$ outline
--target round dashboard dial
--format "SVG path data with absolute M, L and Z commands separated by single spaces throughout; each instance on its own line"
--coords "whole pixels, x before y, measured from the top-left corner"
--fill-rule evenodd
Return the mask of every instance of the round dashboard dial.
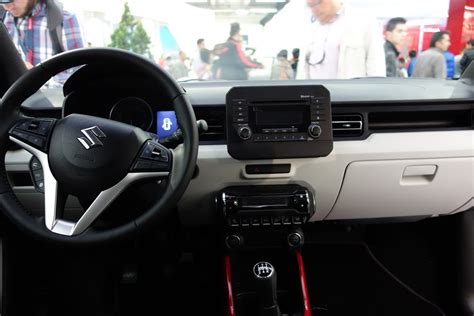
M 147 102 L 142 99 L 135 97 L 127 97 L 117 102 L 112 108 L 109 115 L 110 119 L 132 125 L 140 128 L 146 131 L 149 130 L 152 125 L 154 116 L 151 107 Z

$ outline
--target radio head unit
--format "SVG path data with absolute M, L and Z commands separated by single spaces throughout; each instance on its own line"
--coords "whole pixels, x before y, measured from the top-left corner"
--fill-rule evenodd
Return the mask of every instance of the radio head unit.
M 232 88 L 227 94 L 226 99 L 227 141 L 228 151 L 231 156 L 237 159 L 259 159 L 296 158 L 326 156 L 332 151 L 333 145 L 330 100 L 329 90 L 320 85 L 299 85 L 295 86 L 236 87 Z

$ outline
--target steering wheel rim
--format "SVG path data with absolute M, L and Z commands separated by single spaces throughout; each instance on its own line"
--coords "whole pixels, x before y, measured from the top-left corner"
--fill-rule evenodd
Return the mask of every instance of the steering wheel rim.
M 198 150 L 198 132 L 194 112 L 185 91 L 164 71 L 160 67 L 148 60 L 138 55 L 123 50 L 106 48 L 72 50 L 58 55 L 33 68 L 14 83 L 6 93 L 0 103 L 0 164 L 0 208 L 6 216 L 21 229 L 39 238 L 49 241 L 74 244 L 81 244 L 100 243 L 130 237 L 160 223 L 172 209 L 184 192 L 192 177 L 196 163 Z M 174 108 L 179 124 L 184 136 L 183 144 L 179 146 L 173 156 L 172 167 L 167 185 L 160 199 L 155 202 L 153 206 L 133 221 L 111 229 L 98 231 L 91 228 L 84 232 L 76 235 L 68 236 L 55 233 L 48 229 L 44 219 L 35 217 L 24 209 L 16 197 L 8 181 L 5 166 L 5 155 L 8 150 L 12 129 L 22 118 L 20 111 L 21 104 L 56 74 L 71 68 L 86 65 L 94 65 L 100 67 L 118 65 L 127 63 L 134 69 L 145 75 L 147 79 L 156 82 L 157 86 L 170 101 Z M 139 130 L 133 132 L 144 139 Z M 55 126 L 50 134 L 51 138 L 55 132 Z M 92 123 L 94 118 L 88 118 Z M 62 118 L 59 123 L 67 118 Z

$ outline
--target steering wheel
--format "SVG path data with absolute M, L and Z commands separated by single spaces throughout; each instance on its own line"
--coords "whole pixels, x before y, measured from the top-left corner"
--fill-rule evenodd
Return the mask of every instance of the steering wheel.
M 60 54 L 30 70 L 11 86 L 0 103 L 0 207 L 2 212 L 21 229 L 43 239 L 60 242 L 81 244 L 111 241 L 131 236 L 161 222 L 172 210 L 190 182 L 196 164 L 198 148 L 198 132 L 194 111 L 183 89 L 163 70 L 147 59 L 126 51 L 114 49 L 80 49 Z M 59 120 L 25 117 L 20 114 L 20 105 L 55 75 L 68 69 L 83 65 L 94 66 L 100 68 L 127 65 L 145 75 L 145 79 L 155 83 L 156 89 L 160 89 L 173 106 L 181 130 L 184 136 L 183 143 L 173 150 L 162 146 L 153 135 L 138 128 L 122 123 L 92 116 L 73 114 Z M 40 160 L 44 178 L 45 214 L 40 217 L 34 216 L 22 207 L 8 182 L 5 166 L 5 156 L 11 140 Z M 99 230 L 92 225 L 104 211 L 127 187 L 141 180 L 165 180 L 166 184 L 153 205 L 140 216 L 117 227 Z M 77 222 L 65 220 L 63 215 L 67 194 L 96 197 Z

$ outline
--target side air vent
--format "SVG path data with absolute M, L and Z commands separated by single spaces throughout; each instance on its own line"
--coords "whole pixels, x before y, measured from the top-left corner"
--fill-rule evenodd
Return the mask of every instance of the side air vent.
M 358 114 L 333 114 L 332 118 L 333 138 L 344 137 L 355 137 L 360 136 L 364 133 L 363 124 L 363 119 L 362 115 Z
M 446 110 L 442 111 L 410 111 L 388 112 L 375 112 L 369 114 L 369 129 L 374 131 L 393 130 L 425 130 L 446 129 L 469 128 L 473 128 L 472 115 L 471 110 Z
M 200 142 L 207 143 L 212 143 L 221 144 L 225 143 L 226 138 L 225 123 L 226 119 L 225 106 L 202 106 L 200 107 L 194 107 L 195 114 L 197 120 L 204 119 L 208 124 L 208 131 L 200 136 Z

